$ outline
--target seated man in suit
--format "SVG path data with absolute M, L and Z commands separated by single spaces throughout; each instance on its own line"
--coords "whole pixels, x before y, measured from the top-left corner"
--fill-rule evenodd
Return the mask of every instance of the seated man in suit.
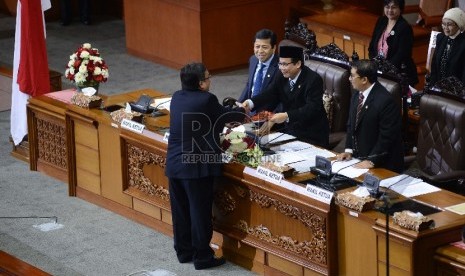
M 254 55 L 251 56 L 249 60 L 249 76 L 245 87 L 238 101 L 242 102 L 258 94 L 263 90 L 267 88 L 277 74 L 278 70 L 278 58 L 275 54 L 276 45 L 277 41 L 277 37 L 275 33 L 268 29 L 262 29 L 256 33 L 254 44 Z M 273 109 L 276 107 L 270 107 Z
M 360 60 L 353 63 L 351 70 L 350 80 L 353 88 L 359 92 L 353 94 L 350 107 L 347 128 L 347 135 L 346 139 L 345 152 L 337 155 L 337 160 L 348 160 L 354 157 L 365 159 L 354 167 L 369 169 L 375 167 L 382 167 L 400 173 L 403 171 L 404 159 L 403 160 L 402 121 L 400 108 L 392 96 L 377 80 L 377 67 L 375 61 L 365 60 Z
M 168 143 L 165 173 L 169 180 L 169 189 L 172 214 L 174 241 L 174 247 L 180 264 L 193 261 L 196 270 L 204 269 L 221 265 L 225 263 L 224 258 L 216 258 L 210 244 L 213 232 L 212 216 L 213 192 L 214 178 L 222 175 L 221 165 L 222 165 L 220 142 L 220 134 L 226 122 L 241 121 L 245 118 L 244 108 L 233 109 L 222 106 L 215 95 L 209 92 L 211 76 L 205 66 L 201 63 L 190 63 L 182 68 L 180 74 L 182 89 L 174 93 L 171 100 L 170 119 L 170 134 Z
M 259 94 L 243 102 L 242 105 L 248 110 L 260 110 L 269 105 L 275 106 L 281 102 L 283 112 L 275 113 L 268 122 L 263 125 L 261 130 L 269 131 L 276 124 L 284 124 L 281 126 L 277 126 L 276 130 L 280 130 L 291 135 L 296 136 L 299 140 L 323 147 L 328 147 L 329 143 L 329 124 L 322 100 L 323 90 L 323 79 L 315 72 L 304 65 L 303 48 L 294 46 L 281 46 L 279 53 L 279 67 L 280 71 L 273 81 L 272 84 Z

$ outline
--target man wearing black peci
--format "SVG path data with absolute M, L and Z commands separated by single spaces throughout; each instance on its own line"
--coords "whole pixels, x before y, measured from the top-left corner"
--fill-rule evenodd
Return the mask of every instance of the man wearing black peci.
M 276 129 L 282 129 L 282 132 L 295 136 L 300 140 L 306 142 L 323 147 L 328 147 L 329 143 L 329 124 L 323 104 L 323 79 L 315 72 L 304 65 L 303 50 L 301 47 L 289 46 L 281 46 L 279 50 L 279 66 L 280 72 L 275 78 L 272 84 L 259 94 L 243 102 L 243 106 L 247 109 L 260 111 L 270 105 L 274 106 L 281 103 L 283 112 L 275 113 L 266 124 L 264 124 L 261 130 L 269 131 L 276 124 L 284 124 Z
M 345 152 L 337 155 L 337 160 L 348 160 L 354 157 L 365 158 L 370 157 L 354 166 L 358 168 L 365 168 L 382 167 L 400 173 L 403 171 L 404 160 L 403 159 L 403 145 L 401 132 L 402 124 L 401 112 L 399 107 L 392 96 L 377 80 L 377 67 L 375 62 L 368 60 L 360 60 L 352 64 L 350 79 L 352 85 L 354 89 L 360 91 L 352 96 L 347 127 L 346 147 Z

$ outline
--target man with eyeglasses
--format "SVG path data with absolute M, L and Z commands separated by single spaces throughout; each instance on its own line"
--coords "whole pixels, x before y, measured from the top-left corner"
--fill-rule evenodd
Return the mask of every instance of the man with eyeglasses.
M 297 137 L 299 140 L 323 147 L 328 147 L 329 141 L 329 124 L 323 104 L 323 79 L 315 72 L 304 65 L 303 50 L 301 47 L 289 46 L 281 46 L 279 50 L 279 66 L 280 72 L 276 77 L 271 85 L 259 94 L 243 102 L 242 105 L 248 110 L 254 110 L 259 111 L 270 105 L 276 105 L 281 103 L 283 112 L 275 113 L 268 122 L 264 124 L 260 130 L 261 134 L 269 132 L 275 124 L 282 124 L 275 127 L 277 131 L 284 132 Z
M 403 171 L 404 160 L 402 134 L 401 135 L 402 124 L 401 111 L 393 96 L 377 80 L 377 66 L 375 62 L 370 60 L 359 60 L 352 64 L 350 79 L 353 88 L 359 92 L 353 94 L 351 101 L 347 126 L 347 131 L 345 152 L 337 155 L 337 160 L 349 160 L 353 157 L 360 158 L 365 160 L 355 165 L 356 168 L 369 169 L 376 167 L 382 167 L 400 173 Z
M 174 247 L 179 263 L 193 262 L 195 269 L 199 270 L 219 266 L 225 263 L 225 259 L 215 257 L 214 252 L 210 246 L 210 242 L 213 234 L 212 213 L 214 182 L 215 178 L 222 175 L 222 164 L 220 142 L 220 134 L 226 122 L 241 121 L 245 118 L 244 109 L 223 107 L 218 101 L 217 97 L 209 91 L 211 82 L 211 76 L 203 63 L 191 63 L 186 65 L 181 69 L 180 74 L 182 89 L 174 93 L 171 101 L 170 118 L 170 132 L 168 143 L 165 173 L 169 180 L 169 191 L 173 225 Z
M 445 12 L 442 19 L 442 23 L 443 33 L 439 33 L 436 38 L 436 46 L 431 63 L 431 69 L 429 81 L 429 85 L 432 86 L 438 81 L 451 76 L 455 76 L 465 84 L 465 68 L 464 64 L 465 56 L 465 35 L 463 32 L 465 28 L 465 13 L 459 8 L 452 8 Z

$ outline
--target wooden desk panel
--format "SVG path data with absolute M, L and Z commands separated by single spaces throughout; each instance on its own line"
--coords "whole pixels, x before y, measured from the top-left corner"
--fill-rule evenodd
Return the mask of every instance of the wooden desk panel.
M 1 250 L 0 251 L 0 275 L 10 276 L 21 275 L 47 276 L 51 276 L 52 275 L 19 259 Z
M 68 182 L 68 171 L 67 150 L 68 146 L 65 122 L 65 114 L 67 103 L 44 95 L 34 98 L 30 98 L 27 107 L 28 128 L 29 150 L 29 155 L 30 169 L 41 172 L 58 179 L 64 182 Z
M 451 245 L 446 245 L 438 248 L 435 255 L 436 275 L 446 276 L 449 275 L 461 275 L 461 276 L 465 275 L 465 249 L 449 244 Z
M 218 246 L 217 250 L 233 261 L 261 274 L 318 275 L 384 275 L 386 261 L 385 252 L 384 215 L 374 210 L 361 213 L 354 212 L 342 206 L 323 204 L 306 196 L 262 180 L 243 172 L 244 166 L 237 164 L 227 164 L 215 191 L 214 218 L 215 235 L 212 242 Z M 49 104 L 47 98 L 35 105 L 62 113 L 65 108 L 68 154 L 70 193 L 142 223 L 168 235 L 172 235 L 171 217 L 167 179 L 164 175 L 166 145 L 161 134 L 146 129 L 141 135 L 115 127 L 108 113 L 99 109 L 85 109 L 74 106 L 59 107 Z M 465 217 L 447 211 L 443 211 L 429 216 L 435 220 L 436 227 L 419 233 L 403 229 L 390 222 L 390 270 L 401 275 L 432 275 L 434 249 L 460 238 L 460 233 Z M 76 169 L 77 156 L 76 137 L 80 137 L 84 130 L 89 134 L 88 148 L 99 146 L 94 150 L 98 153 L 99 191 L 80 186 L 79 182 L 85 175 Z M 464 201 L 464 197 L 444 191 L 414 197 L 419 201 L 444 208 Z M 161 92 L 150 90 L 140 90 L 129 93 L 105 98 L 106 105 L 119 104 L 136 99 L 142 94 L 160 96 Z M 169 116 L 153 118 L 151 125 L 164 127 L 168 125 Z M 371 172 L 383 178 L 396 174 L 382 169 L 375 169 Z M 309 174 L 292 176 L 288 181 L 295 182 L 308 178 Z M 82 125 L 83 129 L 76 129 L 76 125 Z

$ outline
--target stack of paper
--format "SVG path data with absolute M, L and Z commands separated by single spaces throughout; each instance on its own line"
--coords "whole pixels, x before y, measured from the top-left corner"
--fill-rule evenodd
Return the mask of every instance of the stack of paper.
M 403 174 L 397 176 L 386 179 L 380 181 L 380 186 L 383 187 L 388 188 L 406 197 L 412 197 L 433 192 L 440 191 L 440 189 L 434 186 L 422 181 L 421 179 Z

